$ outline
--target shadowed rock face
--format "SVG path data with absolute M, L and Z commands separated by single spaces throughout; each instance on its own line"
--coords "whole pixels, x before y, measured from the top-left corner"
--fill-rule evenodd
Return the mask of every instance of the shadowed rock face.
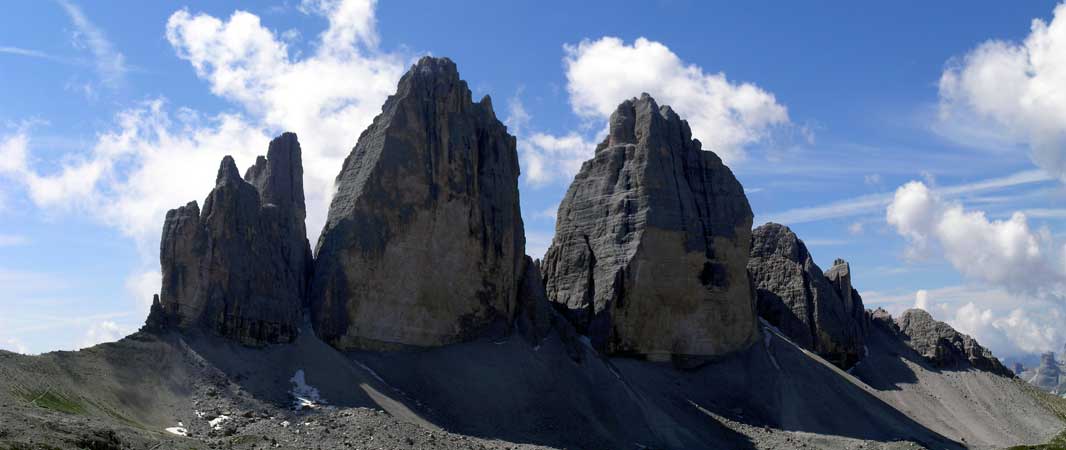
M 954 369 L 963 369 L 969 366 L 1008 377 L 1013 377 L 1013 373 L 1004 366 L 990 351 L 979 345 L 975 339 L 954 329 L 946 323 L 934 320 L 928 312 L 920 309 L 909 309 L 895 322 L 907 345 L 939 368 Z
M 331 203 L 327 221 L 316 248 L 316 266 L 311 299 L 312 319 L 318 335 L 340 349 L 378 349 L 402 346 L 435 346 L 466 340 L 493 322 L 509 323 L 513 316 L 524 254 L 524 232 L 519 203 L 516 141 L 496 117 L 488 96 L 474 104 L 466 82 L 460 79 L 454 63 L 450 59 L 425 57 L 401 78 L 396 94 L 389 98 L 371 126 L 363 132 L 336 179 L 337 191 Z
M 214 188 L 207 198 L 202 212 L 195 201 L 167 213 L 161 242 L 162 290 L 147 322 L 150 327 L 203 328 L 251 345 L 292 341 L 296 337 L 302 300 L 306 292 L 311 265 L 311 256 L 304 223 L 301 152 L 295 134 L 287 133 L 271 142 L 267 158 L 260 157 L 247 174 L 247 181 L 241 178 L 232 158 L 227 155 L 221 163 Z
M 773 223 L 768 223 L 753 230 L 751 257 L 747 264 L 756 290 L 758 314 L 771 324 L 777 327 L 799 345 L 813 351 L 842 368 L 852 367 L 862 356 L 867 319 L 860 297 L 850 285 L 850 270 L 846 261 L 840 260 L 824 275 L 811 256 L 803 242 L 787 227 Z
M 700 142 L 692 139 L 688 124 L 669 107 L 660 107 L 648 94 L 623 102 L 611 116 L 609 136 L 597 147 L 594 158 L 584 163 L 559 206 L 555 238 L 544 260 L 547 296 L 581 333 L 587 334 L 596 348 L 615 354 L 640 354 L 659 361 L 674 356 L 715 356 L 746 348 L 758 336 L 751 287 L 745 266 L 749 250 L 752 213 L 740 183 L 714 153 L 702 150 Z

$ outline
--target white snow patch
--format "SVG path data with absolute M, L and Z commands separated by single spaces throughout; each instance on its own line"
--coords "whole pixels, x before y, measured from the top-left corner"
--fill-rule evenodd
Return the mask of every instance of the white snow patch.
M 279 424 L 284 428 L 287 428 L 290 424 L 290 422 L 288 421 L 284 421 Z
M 182 423 L 179 422 L 179 426 L 175 427 L 169 427 L 164 430 L 175 435 L 186 437 L 188 436 L 188 432 L 186 428 L 184 428 Z
M 772 338 L 770 326 L 766 326 L 764 329 L 764 344 L 767 354 L 770 358 L 772 363 L 779 372 L 781 369 L 773 354 L 770 349 Z
M 194 410 L 194 413 L 198 419 L 204 419 L 202 418 L 206 415 L 205 413 L 198 410 Z
M 306 383 L 304 370 L 298 369 L 290 380 L 294 386 L 290 393 L 294 399 L 293 409 L 297 411 L 307 408 L 316 408 L 326 402 L 321 397 L 318 389 L 311 386 Z
M 225 421 L 230 419 L 230 417 L 225 415 L 220 415 L 214 419 L 210 420 L 209 423 L 210 427 L 215 430 L 221 430 L 221 423 L 225 422 Z

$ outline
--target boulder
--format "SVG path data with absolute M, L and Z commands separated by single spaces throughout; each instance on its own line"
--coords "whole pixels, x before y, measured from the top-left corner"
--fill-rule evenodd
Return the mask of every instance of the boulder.
M 267 158 L 261 157 L 248 172 L 248 180 L 242 179 L 232 158 L 227 156 L 222 160 L 214 188 L 208 196 L 202 212 L 195 201 L 166 213 L 161 243 L 161 262 L 163 282 L 158 300 L 154 302 L 147 324 L 150 329 L 168 327 L 205 329 L 253 346 L 292 341 L 296 336 L 311 269 L 311 254 L 305 231 L 300 147 L 294 134 L 286 133 L 271 142 Z
M 753 230 L 751 254 L 748 266 L 755 287 L 757 308 L 760 317 L 778 328 L 797 344 L 814 352 L 841 368 L 851 368 L 864 354 L 866 314 L 858 294 L 851 288 L 848 264 L 841 260 L 825 275 L 814 261 L 805 245 L 788 227 L 774 223 L 768 223 Z
M 496 117 L 489 97 L 472 103 L 470 90 L 450 59 L 425 57 L 400 79 L 396 94 L 389 97 L 369 128 L 363 132 L 336 179 L 337 190 L 317 246 L 311 301 L 312 322 L 318 336 L 340 349 L 386 349 L 436 346 L 469 340 L 493 324 L 509 325 L 513 320 L 524 261 L 524 230 L 519 207 L 517 142 Z
M 583 164 L 559 206 L 554 240 L 543 261 L 547 297 L 580 333 L 587 335 L 595 348 L 610 354 L 633 354 L 656 360 L 724 355 L 747 347 L 758 337 L 751 284 L 745 267 L 749 252 L 752 212 L 739 182 L 716 154 L 702 149 L 699 141 L 692 139 L 689 125 L 668 106 L 661 107 L 646 94 L 621 103 L 610 119 L 609 135 L 596 148 L 594 157 Z
M 1013 373 L 1008 369 L 987 349 L 979 345 L 976 340 L 966 334 L 960 333 L 944 322 L 937 321 L 926 311 L 919 309 L 908 309 L 895 322 L 906 344 L 938 368 L 951 369 L 965 369 L 971 367 L 1008 377 L 1013 377 Z

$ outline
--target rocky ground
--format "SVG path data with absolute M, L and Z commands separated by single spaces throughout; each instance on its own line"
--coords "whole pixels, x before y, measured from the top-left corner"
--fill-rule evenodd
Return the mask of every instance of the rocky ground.
M 603 359 L 586 347 L 578 349 L 578 361 L 555 335 L 536 348 L 517 336 L 415 352 L 337 352 L 311 335 L 302 333 L 296 343 L 252 349 L 221 339 L 202 336 L 136 334 L 122 341 L 80 351 L 31 356 L 0 353 L 0 449 L 47 448 L 128 449 L 179 448 L 361 448 L 365 449 L 700 448 L 810 449 L 998 448 L 999 444 L 1044 443 L 1062 428 L 1062 421 L 1035 397 L 1006 380 L 997 386 L 996 408 L 982 411 L 980 402 L 941 401 L 936 407 L 914 408 L 907 396 L 962 400 L 975 394 L 958 388 L 993 375 L 969 371 L 946 374 L 904 364 L 919 372 L 915 380 L 898 379 L 895 390 L 859 373 L 865 363 L 871 371 L 884 361 L 873 357 L 858 366 L 856 379 L 765 328 L 764 340 L 748 351 L 697 370 L 679 371 L 667 365 L 622 358 Z M 970 410 L 974 414 L 945 414 Z

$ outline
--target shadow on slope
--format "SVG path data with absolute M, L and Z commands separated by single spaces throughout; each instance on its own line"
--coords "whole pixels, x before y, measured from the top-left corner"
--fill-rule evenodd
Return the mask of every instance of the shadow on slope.
M 751 425 L 886 442 L 911 439 L 930 448 L 954 449 L 962 446 L 933 432 L 885 403 L 863 384 L 775 334 L 750 349 L 692 371 L 679 371 L 668 365 L 623 358 L 601 359 L 588 350 L 581 364 L 570 359 L 555 334 L 535 349 L 516 336 L 499 342 L 482 341 L 423 351 L 386 353 L 354 352 L 348 356 L 372 369 L 390 384 L 423 402 L 447 431 L 545 445 L 585 448 L 754 448 L 750 438 L 722 424 L 719 416 Z

